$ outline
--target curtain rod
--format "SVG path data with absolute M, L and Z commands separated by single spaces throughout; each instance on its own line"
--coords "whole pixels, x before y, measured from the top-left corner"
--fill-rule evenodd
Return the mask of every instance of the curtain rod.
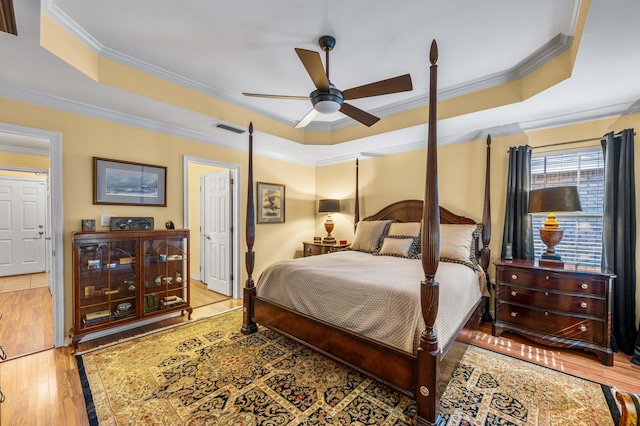
M 549 147 L 565 145 L 572 144 L 587 142 L 599 140 L 603 140 L 604 136 L 602 137 L 592 138 L 579 140 L 563 142 L 555 143 L 532 147 L 531 150 L 536 149 Z
M 599 141 L 603 140 L 606 136 L 607 135 L 602 135 L 604 136 L 579 140 L 569 141 L 543 145 L 532 147 L 530 147 L 531 150 L 536 149 L 550 147 L 572 144 L 587 142 L 599 140 Z M 622 133 L 621 132 L 614 134 L 614 136 L 618 136 Z M 634 131 L 634 135 L 635 137 L 635 133 Z

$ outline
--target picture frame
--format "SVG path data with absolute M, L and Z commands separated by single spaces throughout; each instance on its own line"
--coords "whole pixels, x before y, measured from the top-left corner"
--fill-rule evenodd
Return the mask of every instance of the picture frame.
M 261 182 L 257 182 L 257 223 L 285 223 L 285 185 Z
M 167 205 L 166 197 L 167 167 L 154 165 L 96 157 L 93 157 L 94 167 L 93 179 L 94 183 L 94 195 L 93 204 L 163 206 Z

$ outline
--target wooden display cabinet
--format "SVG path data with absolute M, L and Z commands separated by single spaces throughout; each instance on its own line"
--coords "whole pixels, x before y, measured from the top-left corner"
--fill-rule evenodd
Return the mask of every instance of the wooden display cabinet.
M 85 334 L 107 329 L 175 311 L 187 312 L 191 319 L 189 280 L 189 230 L 148 230 L 143 231 L 75 232 L 73 236 L 74 348 Z

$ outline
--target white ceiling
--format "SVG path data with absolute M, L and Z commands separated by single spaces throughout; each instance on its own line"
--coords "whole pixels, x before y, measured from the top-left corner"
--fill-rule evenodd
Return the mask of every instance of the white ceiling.
M 315 88 L 295 52 L 295 47 L 319 51 L 318 37 L 327 33 L 338 40 L 330 56 L 330 79 L 340 90 L 408 73 L 412 76 L 414 91 L 351 101 L 353 105 L 381 117 L 426 104 L 428 91 L 428 47 L 434 37 L 439 45 L 439 100 L 502 83 L 533 69 L 571 43 L 580 0 L 541 0 L 524 2 L 508 0 L 400 0 L 303 1 L 297 0 L 194 1 L 152 0 L 42 0 L 43 11 L 100 54 L 294 126 L 311 108 L 310 101 L 279 100 L 244 97 L 242 92 L 306 96 Z M 451 143 L 483 137 L 489 132 L 496 135 L 639 111 L 640 85 L 638 81 L 640 34 L 640 3 L 636 0 L 592 0 L 572 77 L 523 102 L 439 121 L 438 125 L 439 143 Z M 40 1 L 18 0 L 14 2 L 19 37 L 0 32 L 0 97 L 12 98 L 243 149 L 247 138 L 210 127 L 221 120 L 97 83 L 39 46 Z M 257 152 L 301 163 L 320 164 L 346 160 L 364 152 L 379 153 L 416 149 L 427 139 L 425 125 L 332 146 L 308 146 L 256 131 Z M 354 121 L 338 113 L 319 117 L 307 128 L 328 131 L 354 125 Z M 12 144 L 0 135 L 0 146 Z

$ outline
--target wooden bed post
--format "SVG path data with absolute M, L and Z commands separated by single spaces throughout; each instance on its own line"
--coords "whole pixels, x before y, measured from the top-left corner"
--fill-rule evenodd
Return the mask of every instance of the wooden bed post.
M 421 336 L 417 355 L 418 359 L 415 396 L 417 407 L 417 420 L 419 425 L 431 425 L 440 423 L 440 418 L 436 396 L 436 369 L 438 353 L 438 339 L 434 329 L 435 322 L 438 311 L 439 285 L 435 277 L 439 262 L 439 253 L 440 237 L 439 233 L 440 221 L 438 190 L 437 163 L 437 67 L 438 52 L 437 44 L 433 39 L 431 46 L 429 58 L 431 64 L 430 69 L 430 81 L 429 112 L 425 195 L 423 207 L 423 223 L 421 239 L 422 249 L 422 266 L 425 278 L 421 283 L 421 303 L 422 315 L 426 326 Z
M 488 289 L 492 288 L 489 274 L 490 256 L 490 252 L 489 245 L 491 237 L 491 221 L 490 198 L 490 164 L 491 142 L 491 136 L 488 134 L 486 142 L 486 157 L 485 180 L 485 188 L 483 212 L 482 223 L 482 233 L 481 237 L 483 246 L 480 252 L 480 264 L 484 271 L 486 279 L 486 284 Z M 483 320 L 488 321 L 493 321 L 492 315 L 490 311 L 490 297 L 485 297 L 485 311 L 483 316 Z
M 245 260 L 248 275 L 244 290 L 243 323 L 240 331 L 244 334 L 251 334 L 257 332 L 257 325 L 253 320 L 254 315 L 253 300 L 256 294 L 255 284 L 252 275 L 255 263 L 255 254 L 253 249 L 255 238 L 255 216 L 253 194 L 253 125 L 251 121 L 249 127 L 248 180 L 247 203 L 246 226 L 246 236 L 247 250 Z
M 490 259 L 490 252 L 489 245 L 491 237 L 491 221 L 490 198 L 490 162 L 491 140 L 491 136 L 488 134 L 486 142 L 486 159 L 485 182 L 484 202 L 482 223 L 483 227 L 482 234 L 482 238 L 483 246 L 481 250 L 480 262 L 486 273 L 488 274 L 488 270 Z

